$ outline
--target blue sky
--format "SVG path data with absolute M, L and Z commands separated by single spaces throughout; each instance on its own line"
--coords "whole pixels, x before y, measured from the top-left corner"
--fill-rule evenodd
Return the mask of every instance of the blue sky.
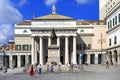
M 5 44 L 7 43 L 9 39 L 13 39 L 14 28 L 14 24 L 24 20 L 28 20 L 32 19 L 33 13 L 35 13 L 37 17 L 49 14 L 51 14 L 52 8 L 51 8 L 54 3 L 56 5 L 56 9 L 57 13 L 63 15 L 72 17 L 79 20 L 83 19 L 86 20 L 98 20 L 99 18 L 99 0 L 0 0 L 0 44 Z

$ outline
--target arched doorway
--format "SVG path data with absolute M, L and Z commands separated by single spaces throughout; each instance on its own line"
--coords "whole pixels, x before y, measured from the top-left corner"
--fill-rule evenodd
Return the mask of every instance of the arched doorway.
M 113 65 L 112 58 L 112 52 L 110 50 L 109 54 L 110 64 Z
M 118 61 L 117 56 L 118 58 L 117 54 L 117 50 L 116 51 L 115 49 L 114 54 L 113 56 L 115 61 L 117 64 Z

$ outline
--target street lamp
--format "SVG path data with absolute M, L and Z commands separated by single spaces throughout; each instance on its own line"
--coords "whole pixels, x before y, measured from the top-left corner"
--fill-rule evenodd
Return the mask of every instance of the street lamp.
M 99 44 L 100 42 L 101 48 L 101 64 L 103 64 L 103 60 L 102 49 L 103 42 L 105 42 L 105 40 L 102 35 L 102 34 L 101 32 L 101 37 L 98 41 Z

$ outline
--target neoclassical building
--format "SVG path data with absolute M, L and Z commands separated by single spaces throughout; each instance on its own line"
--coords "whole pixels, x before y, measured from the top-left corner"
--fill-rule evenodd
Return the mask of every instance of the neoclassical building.
M 89 20 L 77 20 L 73 18 L 67 16 L 61 15 L 56 13 L 56 9 L 53 6 L 52 13 L 44 16 L 36 17 L 30 20 L 26 20 L 20 23 L 16 24 L 15 25 L 14 42 L 15 47 L 14 47 L 13 51 L 10 51 L 6 52 L 7 57 L 9 66 L 10 65 L 14 65 L 16 67 L 21 67 L 28 63 L 29 64 L 40 64 L 44 65 L 53 63 L 54 62 L 58 64 L 65 65 L 72 64 L 70 63 L 77 64 L 81 64 L 87 62 L 90 64 L 100 64 L 105 62 L 106 58 L 106 45 L 107 47 L 106 41 L 107 37 L 106 32 L 107 28 L 106 25 L 106 21 L 102 20 L 101 21 Z M 56 36 L 55 38 L 52 36 Z

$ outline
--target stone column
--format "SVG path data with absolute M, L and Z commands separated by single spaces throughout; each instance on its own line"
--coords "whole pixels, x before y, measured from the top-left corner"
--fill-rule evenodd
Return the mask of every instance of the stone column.
M 119 52 L 117 58 L 118 56 L 118 64 L 120 64 L 120 55 Z
M 25 61 L 26 59 L 25 63 L 28 64 L 29 62 L 28 63 L 29 57 L 28 59 L 28 54 L 25 55 Z
M 12 50 L 9 57 L 9 62 L 10 64 L 9 63 L 11 70 L 13 67 L 13 59 Z
M 69 49 L 68 44 L 68 36 L 66 36 L 65 39 L 65 63 L 66 65 L 69 64 L 69 60 L 68 53 L 68 47 Z
M 51 44 L 51 41 L 49 36 L 48 38 L 48 46 L 52 45 Z
M 57 37 L 57 46 L 60 46 L 60 37 Z
M 39 52 L 40 59 L 39 57 L 40 61 L 39 59 L 39 64 L 43 65 L 43 41 L 42 37 L 39 38 L 40 48 L 40 54 Z
M 34 52 L 35 56 L 35 65 L 37 62 L 37 41 L 35 39 L 35 54 Z
M 33 66 L 35 63 L 35 53 L 34 55 L 35 52 L 34 47 L 35 49 L 34 41 L 34 37 L 32 37 L 32 56 L 31 54 L 32 62 Z
M 87 57 L 87 61 L 89 65 L 90 63 L 90 54 L 88 52 Z
M 17 56 L 17 67 L 21 67 L 21 55 L 19 53 Z
M 74 36 L 73 39 L 73 64 L 76 64 L 76 36 Z
M 98 64 L 98 54 L 95 54 L 95 64 Z

